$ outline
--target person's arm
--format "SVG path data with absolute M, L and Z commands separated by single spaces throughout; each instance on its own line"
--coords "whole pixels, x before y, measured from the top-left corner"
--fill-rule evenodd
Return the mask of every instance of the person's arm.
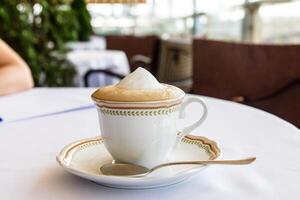
M 0 96 L 9 94 L 28 89 L 33 87 L 34 84 L 33 81 L 30 69 L 20 56 L 15 53 L 13 49 L 12 49 L 5 43 L 0 38 Z

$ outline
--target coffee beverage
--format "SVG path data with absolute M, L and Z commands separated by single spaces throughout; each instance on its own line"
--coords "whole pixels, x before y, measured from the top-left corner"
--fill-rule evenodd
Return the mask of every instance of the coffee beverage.
M 144 69 L 140 67 L 120 81 L 118 84 L 104 87 L 97 90 L 92 96 L 95 99 L 110 101 L 131 102 L 135 102 L 156 101 L 165 100 L 177 98 L 181 98 L 184 96 L 184 92 L 180 89 L 176 87 L 169 85 L 159 83 L 151 73 Z
M 189 133 L 201 124 L 206 117 L 207 110 L 205 104 L 200 98 L 190 97 L 183 102 L 184 92 L 180 89 L 174 86 L 159 83 L 152 74 L 143 68 L 139 68 L 114 85 L 108 86 L 98 89 L 92 94 L 92 98 L 97 106 L 102 138 L 107 149 L 116 162 L 132 163 L 150 168 L 163 162 L 165 162 L 168 155 L 178 141 L 185 135 Z M 201 103 L 203 110 L 203 114 L 200 119 L 191 125 L 178 132 L 177 124 L 178 116 L 183 118 L 183 112 L 186 106 L 193 102 Z

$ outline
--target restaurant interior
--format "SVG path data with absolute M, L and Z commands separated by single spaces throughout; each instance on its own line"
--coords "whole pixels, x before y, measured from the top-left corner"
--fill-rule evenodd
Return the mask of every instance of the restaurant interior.
M 39 0 L 35 1 L 0 1 L 0 37 L 16 51 L 27 63 L 31 70 L 35 87 L 100 87 L 114 83 L 138 67 L 143 67 L 152 73 L 159 81 L 177 86 L 188 93 L 204 95 L 237 102 L 255 107 L 274 114 L 300 127 L 300 87 L 299 83 L 300 73 L 300 58 L 297 54 L 300 50 L 300 11 L 300 2 L 291 0 L 232 0 L 228 1 L 214 0 L 189 0 L 185 1 L 167 0 L 128 1 L 92 0 L 64 0 L 54 1 Z
M 55 199 L 74 200 L 124 199 L 141 200 L 163 199 L 178 200 L 186 199 L 193 200 L 239 199 L 246 200 L 298 200 L 300 196 L 300 33 L 300 0 L 0 0 L 0 200 L 51 200 Z

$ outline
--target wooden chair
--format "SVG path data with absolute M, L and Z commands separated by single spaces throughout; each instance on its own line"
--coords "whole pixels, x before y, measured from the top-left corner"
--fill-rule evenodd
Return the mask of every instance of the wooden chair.
M 217 41 L 195 38 L 193 42 L 193 93 L 205 95 L 239 102 L 265 110 L 278 116 L 300 127 L 300 45 L 267 45 L 247 44 L 228 42 Z

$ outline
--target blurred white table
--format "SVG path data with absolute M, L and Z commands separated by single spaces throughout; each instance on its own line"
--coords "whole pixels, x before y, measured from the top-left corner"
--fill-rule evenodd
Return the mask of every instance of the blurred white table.
M 78 50 L 105 50 L 106 48 L 106 41 L 105 37 L 97 36 L 92 36 L 91 35 L 90 40 L 86 41 L 82 41 L 70 42 L 67 43 L 67 48 L 69 48 L 73 50 L 73 51 Z
M 123 51 L 113 50 L 77 50 L 75 51 L 70 51 L 67 55 L 67 59 L 72 63 L 73 63 L 76 69 L 77 73 L 75 80 L 75 84 L 80 87 L 84 86 L 84 76 L 89 70 L 96 69 L 105 69 L 118 74 L 126 76 L 130 71 L 128 60 L 125 53 Z M 101 74 L 95 74 L 90 76 L 89 81 L 89 87 L 96 87 L 113 84 L 119 81 L 119 79 Z
M 281 199 L 298 200 L 300 195 L 299 185 L 300 181 L 300 131 L 292 125 L 268 113 L 235 103 L 211 98 L 204 97 L 208 105 L 209 114 L 205 123 L 193 133 L 197 135 L 202 135 L 217 141 L 222 152 L 220 158 L 240 158 L 253 155 L 257 156 L 257 160 L 254 164 L 247 166 L 210 166 L 195 176 L 179 184 L 163 188 L 147 190 L 123 190 L 104 187 L 69 174 L 59 167 L 54 159 L 63 146 L 79 139 L 92 137 L 100 134 L 96 110 L 94 108 L 43 117 L 15 122 L 6 122 L 0 123 L 0 133 L 1 137 L 0 144 L 0 199 L 11 200 L 50 200 L 54 199 L 75 200 L 87 199 L 92 200 L 104 199 L 108 200 L 125 199 L 137 200 L 160 199 L 198 199 L 213 200 L 219 199 L 268 200 Z M 93 89 L 47 89 L 48 95 L 59 100 L 49 103 L 45 97 L 44 101 L 54 106 L 60 104 L 60 96 L 65 95 L 65 99 L 82 98 L 82 105 L 86 104 Z M 184 125 L 197 118 L 200 112 L 197 106 L 192 104 L 187 110 L 187 120 L 180 121 L 179 125 Z M 25 105 L 35 109 L 38 104 Z M 64 90 L 63 95 L 59 90 Z M 42 89 L 33 89 L 38 91 Z

